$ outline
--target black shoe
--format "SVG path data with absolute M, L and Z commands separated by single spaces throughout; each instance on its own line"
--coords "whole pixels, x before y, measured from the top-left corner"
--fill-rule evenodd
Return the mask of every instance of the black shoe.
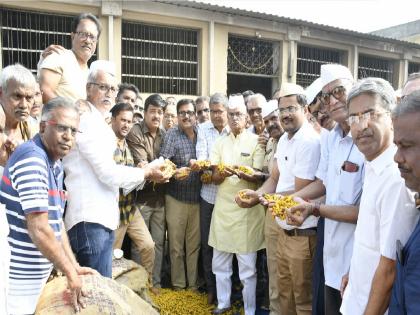
M 217 308 L 219 307 L 215 308 L 212 312 L 213 315 L 216 315 L 223 314 L 231 310 L 231 307 L 223 308 Z

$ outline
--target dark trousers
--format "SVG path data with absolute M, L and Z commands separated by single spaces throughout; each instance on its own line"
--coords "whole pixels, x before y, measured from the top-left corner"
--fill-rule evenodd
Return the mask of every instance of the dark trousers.
M 208 245 L 209 234 L 210 226 L 214 205 L 207 202 L 200 197 L 200 223 L 201 245 L 202 263 L 204 274 L 205 281 L 207 286 L 208 293 L 216 294 L 216 289 L 215 276 L 212 271 L 213 248 Z
M 325 285 L 325 291 L 324 289 L 325 297 L 325 315 L 340 315 L 340 308 L 342 300 L 341 297 L 340 291 L 333 288 Z
M 324 297 L 324 291 L 325 283 L 323 263 L 323 256 L 324 234 L 324 218 L 320 218 L 318 222 L 317 231 L 317 241 L 315 254 L 313 260 L 313 276 L 312 299 L 312 315 L 325 315 Z

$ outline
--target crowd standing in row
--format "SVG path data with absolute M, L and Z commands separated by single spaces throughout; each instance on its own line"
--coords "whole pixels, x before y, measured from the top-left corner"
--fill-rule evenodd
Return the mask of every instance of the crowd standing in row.
M 249 91 L 227 98 L 222 92 L 195 100 L 167 98 L 152 93 L 143 103 L 136 86 L 116 81 L 114 64 L 99 59 L 88 66 L 101 32 L 100 22 L 92 14 L 80 14 L 72 25 L 72 46 L 70 51 L 54 44 L 45 50 L 38 65 L 38 83 L 29 70 L 18 64 L 5 67 L 0 74 L 1 132 L 0 163 L 4 168 L 0 189 L 1 312 L 9 314 L 34 314 L 39 296 L 54 266 L 66 276 L 74 308 L 84 307 L 87 299 L 80 276 L 94 273 L 111 278 L 113 249 L 121 247 L 126 234 L 131 238 L 149 275 L 152 293 L 160 294 L 166 238 L 169 245 L 171 285 L 174 290 L 206 288 L 209 304 L 217 303 L 213 313 L 222 314 L 231 308 L 232 278 L 241 280 L 245 315 L 256 314 L 258 280 L 268 271 L 267 297 L 270 314 L 416 314 L 420 313 L 419 250 L 420 234 L 416 204 L 420 187 L 420 74 L 412 74 L 405 84 L 398 105 L 394 90 L 387 81 L 377 78 L 366 78 L 356 82 L 347 68 L 337 64 L 321 65 L 321 75 L 305 90 L 297 84 L 284 83 L 268 103 L 263 95 Z M 292 196 L 297 205 L 288 208 L 283 216 L 273 216 L 276 206 L 271 196 Z M 177 167 L 174 175 L 163 171 L 164 159 L 168 159 Z M 201 255 L 204 283 L 200 285 L 199 260 Z

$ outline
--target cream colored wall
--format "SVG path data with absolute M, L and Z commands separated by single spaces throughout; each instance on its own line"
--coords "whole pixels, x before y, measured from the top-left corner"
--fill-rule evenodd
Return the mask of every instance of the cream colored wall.
M 262 40 L 278 41 L 280 50 L 279 59 L 280 69 L 274 87 L 284 82 L 295 82 L 296 78 L 297 50 L 297 44 L 301 44 L 338 49 L 344 51 L 344 58 L 343 63 L 348 65 L 354 75 L 357 75 L 358 57 L 360 53 L 387 58 L 395 60 L 395 68 L 396 76 L 393 83 L 399 86 L 404 81 L 406 73 L 406 60 L 416 62 L 420 59 L 415 53 L 407 58 L 400 53 L 396 53 L 393 44 L 386 43 L 378 45 L 378 50 L 364 48 L 368 40 L 353 41 L 353 43 L 342 40 L 338 43 L 337 34 L 331 36 L 327 32 L 316 35 L 316 30 L 301 30 L 296 27 L 284 27 L 283 23 L 269 29 L 258 29 L 258 23 L 248 21 L 246 26 L 237 26 L 228 18 L 223 22 L 214 22 L 213 42 L 214 46 L 212 50 L 213 60 L 210 61 L 210 48 L 209 27 L 211 16 L 205 20 L 199 20 L 197 14 L 194 18 L 184 17 L 179 17 L 164 15 L 140 12 L 144 3 L 135 4 L 138 11 L 123 11 L 122 17 L 113 17 L 113 52 L 109 53 L 108 32 L 108 16 L 101 16 L 101 1 L 89 1 L 86 6 L 80 1 L 76 4 L 53 1 L 8 1 L 0 0 L 0 4 L 12 8 L 18 8 L 44 12 L 57 12 L 71 14 L 77 14 L 83 12 L 90 12 L 99 16 L 103 27 L 103 31 L 98 46 L 98 59 L 107 59 L 112 55 L 117 68 L 117 72 L 119 79 L 121 74 L 121 39 L 122 19 L 154 24 L 195 29 L 199 31 L 199 53 L 198 94 L 207 95 L 217 92 L 227 92 L 227 75 L 228 35 L 232 34 L 255 38 L 257 30 L 261 35 Z M 420 44 L 420 34 L 408 39 Z M 212 71 L 211 76 L 213 80 L 211 85 L 209 71 L 212 64 Z M 254 23 L 256 27 L 248 27 Z M 182 96 L 175 95 L 178 99 Z M 373 41 L 371 46 L 375 46 Z

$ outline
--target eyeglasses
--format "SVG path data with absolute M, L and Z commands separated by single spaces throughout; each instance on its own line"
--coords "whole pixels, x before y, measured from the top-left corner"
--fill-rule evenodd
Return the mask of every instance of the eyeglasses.
M 253 109 L 249 109 L 248 111 L 248 114 L 251 116 L 255 114 L 260 115 L 261 115 L 262 111 L 262 108 L 257 108 Z
M 320 98 L 321 102 L 323 102 L 323 104 L 327 105 L 330 103 L 330 99 L 331 95 L 336 99 L 338 100 L 342 98 L 344 95 L 346 91 L 346 88 L 343 86 L 336 86 L 331 92 L 327 93 L 322 93 L 321 97 Z
M 170 114 L 164 114 L 164 118 L 169 119 L 175 119 L 176 117 L 176 115 Z
M 62 134 L 66 133 L 67 134 L 70 130 L 70 134 L 74 137 L 78 134 L 76 133 L 82 133 L 77 128 L 70 126 L 62 124 L 57 123 L 56 121 L 50 120 L 45 122 L 45 123 L 49 125 L 54 126 L 58 133 Z
M 208 113 L 210 111 L 209 108 L 205 108 L 202 110 L 197 111 L 197 115 L 202 115 L 204 113 Z
M 280 115 L 288 113 L 293 113 L 297 112 L 300 108 L 301 107 L 293 106 L 288 106 L 290 107 L 283 108 L 279 108 L 279 111 Z
M 98 38 L 96 35 L 91 34 L 87 32 L 76 32 L 77 35 L 83 40 L 87 39 L 88 37 L 92 42 L 96 42 Z
M 246 114 L 239 112 L 228 112 L 228 117 L 232 119 L 234 119 L 236 117 L 241 118 L 245 116 Z
M 184 117 L 188 115 L 189 117 L 194 116 L 195 116 L 195 112 L 193 111 L 181 111 L 177 113 L 179 114 L 178 115 L 182 117 Z
M 218 116 L 222 115 L 225 111 L 219 110 L 210 110 L 210 114 L 213 115 L 218 115 Z
M 378 119 L 381 115 L 389 113 L 388 111 L 383 111 L 381 112 L 373 110 L 369 110 L 369 111 L 362 113 L 357 113 L 349 115 L 347 121 L 350 126 L 350 127 L 354 125 L 369 121 L 370 120 L 374 120 Z
M 99 90 L 106 93 L 110 91 L 113 93 L 115 93 L 117 92 L 117 88 L 116 87 L 104 84 L 97 83 L 93 82 L 89 82 L 89 84 L 92 84 L 98 86 Z

